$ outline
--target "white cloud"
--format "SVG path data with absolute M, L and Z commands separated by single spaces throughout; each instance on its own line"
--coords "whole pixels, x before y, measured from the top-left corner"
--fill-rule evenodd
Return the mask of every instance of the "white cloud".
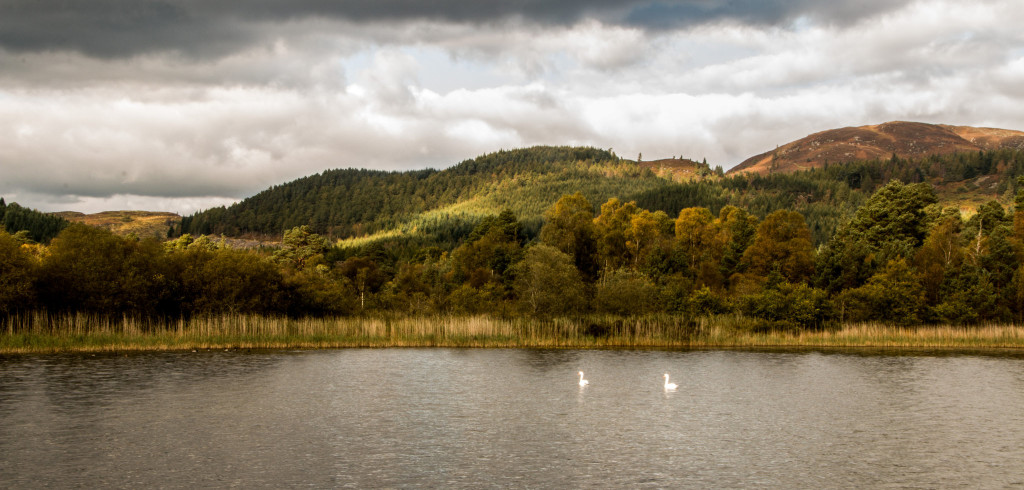
M 847 25 L 821 24 L 809 16 L 790 26 L 741 24 L 727 20 L 676 30 L 651 31 L 587 20 L 563 27 L 512 21 L 483 25 L 419 21 L 359 25 L 337 20 L 305 19 L 274 27 L 275 36 L 218 58 L 191 59 L 168 52 L 126 58 L 97 59 L 67 52 L 0 53 L 0 196 L 46 210 L 153 207 L 184 212 L 223 204 L 277 184 L 329 168 L 364 167 L 391 169 L 442 167 L 489 151 L 537 144 L 609 146 L 628 159 L 643 151 L 645 159 L 681 155 L 729 167 L 750 156 L 819 130 L 898 119 L 1024 129 L 1024 37 L 1015 20 L 1024 17 L 1024 6 L 1016 1 L 952 2 L 925 0 Z

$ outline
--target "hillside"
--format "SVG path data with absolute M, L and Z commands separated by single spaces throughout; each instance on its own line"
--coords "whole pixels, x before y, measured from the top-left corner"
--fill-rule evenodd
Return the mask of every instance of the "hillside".
M 72 222 L 77 222 L 106 229 L 122 236 L 133 234 L 139 237 L 155 237 L 162 238 L 167 237 L 169 229 L 177 225 L 182 217 L 174 213 L 142 211 L 110 211 L 91 214 L 70 211 L 50 213 Z
M 657 175 L 662 177 L 680 181 L 698 180 L 711 174 L 711 170 L 706 163 L 697 162 L 689 159 L 679 158 L 670 158 L 648 161 L 641 161 L 638 165 L 642 168 L 649 169 Z
M 622 159 L 607 151 L 591 148 L 535 147 L 491 153 L 462 162 L 444 170 L 389 172 L 355 169 L 330 170 L 273 187 L 231 206 L 215 208 L 184 217 L 177 233 L 220 235 L 270 241 L 279 240 L 284 231 L 300 225 L 310 225 L 314 232 L 331 237 L 349 248 L 385 243 L 407 250 L 435 246 L 449 250 L 467 236 L 481 219 L 509 208 L 523 224 L 527 237 L 536 237 L 543 222 L 543 212 L 564 195 L 581 192 L 599 213 L 602 204 L 614 197 L 626 202 L 635 200 L 643 208 L 676 216 L 684 207 L 705 206 L 716 214 L 726 205 L 742 206 L 761 216 L 779 209 L 795 209 L 806 215 L 816 242 L 824 241 L 873 187 L 869 185 L 851 189 L 845 175 L 777 176 L 752 182 L 745 177 L 723 177 L 704 164 L 682 159 L 665 159 L 641 162 Z
M 1006 149 L 1024 149 L 1024 132 L 1001 129 L 929 124 L 924 123 L 896 121 L 881 124 L 828 130 L 816 133 L 747 159 L 727 172 L 731 174 L 764 174 L 791 172 L 823 167 L 827 163 L 844 163 L 866 160 L 886 160 L 895 155 L 904 159 L 922 158 L 927 156 Z
M 183 218 L 179 232 L 195 234 L 222 234 L 230 236 L 279 237 L 283 231 L 299 225 L 311 225 L 316 232 L 338 239 L 375 235 L 432 235 L 445 241 L 468 232 L 481 217 L 509 208 L 529 226 L 539 230 L 542 213 L 562 195 L 580 192 L 597 205 L 612 197 L 626 197 L 671 183 L 632 161 L 620 159 L 611 152 L 592 148 L 534 147 L 525 149 L 504 150 L 461 162 L 444 170 L 431 169 L 401 172 L 389 172 L 360 169 L 330 170 L 270 188 L 231 206 L 211 209 Z
M 966 128 L 955 128 L 975 141 L 968 152 L 937 154 L 908 159 L 873 158 L 816 167 L 806 171 L 776 172 L 735 172 L 722 176 L 701 163 L 676 158 L 640 162 L 622 159 L 608 151 L 591 148 L 541 147 L 500 151 L 465 161 L 446 169 L 388 172 L 359 169 L 330 170 L 273 187 L 231 206 L 215 208 L 184 217 L 174 234 L 217 235 L 269 242 L 280 240 L 284 231 L 303 224 L 351 248 L 384 242 L 409 250 L 435 246 L 451 250 L 483 218 L 509 208 L 523 224 L 527 237 L 535 237 L 541 228 L 543 212 L 562 196 L 581 191 L 597 211 L 611 197 L 635 202 L 643 208 L 676 216 L 683 207 L 705 206 L 715 214 L 726 205 L 740 206 L 761 217 L 780 209 L 797 210 L 807 219 L 815 243 L 824 243 L 847 217 L 879 186 L 892 179 L 933 184 L 943 204 L 968 213 L 987 202 L 997 199 L 1005 205 L 1011 203 L 1015 176 L 1024 174 L 1024 151 L 1011 147 L 1017 132 Z M 894 133 L 914 127 L 928 132 L 935 128 L 899 125 L 881 129 Z M 1003 149 L 977 150 L 980 146 Z

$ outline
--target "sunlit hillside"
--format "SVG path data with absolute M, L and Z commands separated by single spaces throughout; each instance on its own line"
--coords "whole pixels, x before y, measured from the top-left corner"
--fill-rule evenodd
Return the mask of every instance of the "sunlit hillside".
M 840 128 L 823 131 L 781 145 L 774 149 L 749 158 L 729 170 L 730 174 L 754 173 L 763 175 L 771 173 L 802 171 L 821 167 L 831 164 L 868 160 L 886 160 L 894 156 L 905 159 L 922 158 L 930 156 L 1007 149 L 1024 150 L 1024 132 L 1002 129 L 943 125 L 912 122 L 895 121 L 876 125 Z
M 181 220 L 181 216 L 174 213 L 143 211 L 108 211 L 92 214 L 87 214 L 76 212 L 66 212 L 52 213 L 72 222 L 78 222 L 106 229 L 123 236 L 133 234 L 139 237 L 156 237 L 163 238 L 167 237 L 169 229 L 176 226 Z

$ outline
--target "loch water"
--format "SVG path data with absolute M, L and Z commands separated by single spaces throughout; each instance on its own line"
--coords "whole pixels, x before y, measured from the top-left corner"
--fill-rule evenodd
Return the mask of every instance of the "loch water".
M 292 488 L 296 487 L 415 488 L 643 488 L 869 488 L 873 487 L 978 488 L 1024 487 L 1024 356 L 1012 354 L 849 351 L 815 352 L 440 349 L 348 349 L 319 351 L 193 352 L 0 356 L 0 486 L 7 488 Z M 663 389 L 665 372 L 680 386 L 674 392 Z M 582 369 L 591 384 L 581 389 L 577 373 Z

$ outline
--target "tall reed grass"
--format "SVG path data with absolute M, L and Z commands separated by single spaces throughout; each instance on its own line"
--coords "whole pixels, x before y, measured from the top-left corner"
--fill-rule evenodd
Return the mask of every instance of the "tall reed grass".
M 590 316 L 575 318 L 502 318 L 487 316 L 427 316 L 415 317 L 381 316 L 333 318 L 292 318 L 245 315 L 228 315 L 169 320 L 100 317 L 91 315 L 34 313 L 0 318 L 0 353 L 83 351 L 379 347 L 626 348 L 678 348 L 837 347 L 969 349 L 984 348 L 1024 348 L 1024 327 L 1012 325 L 895 327 L 876 324 L 859 324 L 823 331 L 761 331 L 755 320 L 732 315 L 692 318 L 669 315 L 650 315 L 634 317 Z

